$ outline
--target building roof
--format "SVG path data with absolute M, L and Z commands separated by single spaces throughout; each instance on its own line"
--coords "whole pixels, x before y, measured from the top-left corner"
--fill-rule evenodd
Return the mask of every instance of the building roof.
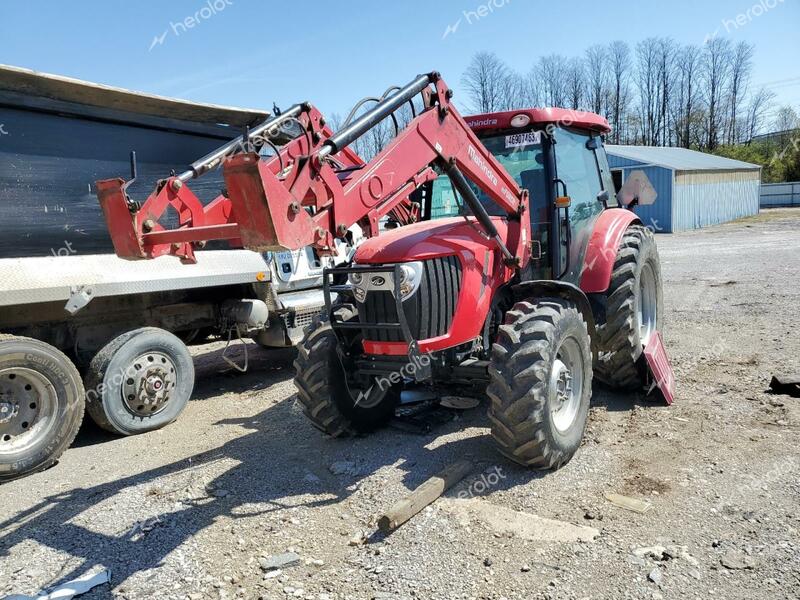
M 225 124 L 233 126 L 251 125 L 262 120 L 271 113 L 267 110 L 247 109 L 196 102 L 148 94 L 67 77 L 39 72 L 23 68 L 0 64 L 0 91 L 4 91 L 103 108 L 123 111 L 131 113 L 211 124 Z
M 637 146 L 623 145 L 606 145 L 607 153 L 614 156 L 639 162 L 650 165 L 656 165 L 679 171 L 747 170 L 754 170 L 761 169 L 758 165 L 683 148 L 671 147 Z

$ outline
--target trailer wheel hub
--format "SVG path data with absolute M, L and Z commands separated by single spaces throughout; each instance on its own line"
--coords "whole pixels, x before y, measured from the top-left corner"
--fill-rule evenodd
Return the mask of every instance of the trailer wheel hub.
M 51 382 L 41 373 L 22 367 L 14 367 L 0 370 L 0 452 L 8 451 L 19 452 L 41 439 L 46 430 L 55 424 L 54 414 L 56 406 L 57 393 Z
M 176 368 L 170 357 L 160 352 L 148 352 L 135 358 L 132 365 L 126 371 L 122 389 L 123 399 L 127 408 L 132 414 L 143 417 L 148 417 L 156 414 L 164 409 L 170 398 L 170 393 L 175 386 L 176 374 Z

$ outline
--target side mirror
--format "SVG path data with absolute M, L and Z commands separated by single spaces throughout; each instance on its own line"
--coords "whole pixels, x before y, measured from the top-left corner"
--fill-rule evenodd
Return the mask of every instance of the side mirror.
M 589 150 L 595 150 L 599 149 L 601 145 L 600 140 L 600 138 L 596 137 L 591 137 L 586 143 L 586 148 Z

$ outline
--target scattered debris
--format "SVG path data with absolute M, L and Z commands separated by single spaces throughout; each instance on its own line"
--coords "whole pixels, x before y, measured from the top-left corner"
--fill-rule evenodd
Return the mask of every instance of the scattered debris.
M 229 490 L 220 487 L 216 487 L 213 483 L 206 486 L 206 491 L 209 496 L 217 498 L 224 498 L 230 494 Z
M 469 410 L 477 407 L 480 403 L 480 399 L 461 396 L 443 396 L 440 400 L 440 405 L 446 408 L 449 408 L 457 410 Z
M 688 552 L 688 548 L 685 546 L 672 545 L 666 546 L 657 545 L 655 546 L 637 548 L 633 550 L 633 554 L 639 558 L 650 558 L 657 561 L 666 561 L 676 559 L 680 559 L 684 560 L 695 567 L 699 566 L 699 562 Z
M 260 566 L 263 571 L 273 571 L 284 568 L 293 566 L 299 563 L 301 559 L 299 555 L 293 552 L 288 552 L 266 557 L 259 557 L 258 561 Z
M 366 543 L 368 539 L 367 533 L 363 531 L 360 531 L 353 535 L 348 542 L 348 546 L 360 546 Z
M 440 406 L 438 399 L 398 407 L 395 414 L 395 418 L 390 421 L 390 427 L 406 432 L 421 435 L 425 435 L 442 425 L 453 421 L 458 414 L 451 409 Z
M 531 568 L 529 565 L 525 564 L 520 568 L 521 572 L 528 572 L 532 569 Z
M 352 476 L 357 475 L 359 471 L 354 461 L 336 461 L 329 466 L 329 469 L 332 474 L 341 476 L 342 475 L 347 475 Z
M 460 524 L 469 527 L 473 521 L 480 522 L 500 536 L 516 537 L 529 541 L 578 542 L 590 542 L 601 533 L 598 529 L 582 525 L 576 525 L 562 521 L 550 519 L 496 505 L 484 500 L 475 498 L 471 499 L 443 499 L 440 504 L 442 508 L 456 517 Z
M 788 395 L 796 398 L 800 398 L 800 374 L 795 374 L 793 375 L 781 375 L 773 376 L 770 383 L 770 387 L 774 394 Z
M 69 600 L 76 596 L 83 594 L 98 586 L 111 581 L 111 573 L 107 568 L 100 566 L 75 579 L 60 585 L 54 588 L 49 592 L 40 592 L 33 596 L 21 595 L 13 595 L 5 596 L 2 600 Z
M 752 569 L 756 566 L 752 558 L 738 552 L 729 552 L 722 556 L 720 560 L 721 565 L 727 569 L 732 570 L 739 570 Z
M 609 502 L 621 508 L 642 514 L 646 513 L 652 508 L 652 504 L 648 502 L 614 493 L 605 493 L 604 496 Z
M 468 475 L 473 469 L 472 463 L 468 461 L 459 461 L 450 465 L 415 489 L 405 498 L 394 505 L 379 519 L 378 524 L 381 530 L 385 532 L 391 532 L 407 521 L 437 499 L 448 489 Z
M 125 537 L 135 541 L 142 538 L 156 527 L 163 524 L 162 520 L 157 516 L 140 521 L 136 521 L 128 532 L 127 532 Z
M 656 567 L 648 573 L 648 579 L 657 585 L 660 585 L 663 579 L 663 574 L 660 568 Z

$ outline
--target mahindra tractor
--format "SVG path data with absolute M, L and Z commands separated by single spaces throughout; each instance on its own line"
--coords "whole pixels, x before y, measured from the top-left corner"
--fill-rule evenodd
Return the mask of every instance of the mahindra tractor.
M 462 118 L 452 103 L 453 93 L 435 71 L 373 99 L 374 106 L 333 133 L 314 106 L 305 102 L 244 131 L 240 137 L 191 166 L 186 172 L 163 179 L 143 205 L 129 198 L 122 178 L 96 183 L 118 256 L 134 260 L 172 253 L 191 263 L 206 240 L 223 240 L 256 251 L 291 250 L 310 245 L 320 255 L 329 255 L 357 224 L 367 237 L 347 265 L 324 270 L 326 310 L 312 321 L 298 347 L 295 382 L 305 414 L 317 428 L 332 436 L 370 432 L 393 418 L 404 388 L 427 386 L 439 395 L 488 394 L 491 432 L 502 454 L 519 464 L 542 469 L 558 468 L 568 462 L 580 445 L 587 421 L 594 376 L 617 389 L 655 391 L 671 403 L 675 383 L 659 333 L 663 314 L 660 264 L 654 237 L 631 210 L 618 207 L 601 137 L 610 131 L 607 121 L 598 115 L 553 108 L 519 110 Z M 348 147 L 387 118 L 393 120 L 397 136 L 373 159 L 365 162 Z M 216 166 L 222 168 L 227 188 L 212 206 L 202 206 L 185 184 Z M 269 131 L 289 124 L 303 132 L 280 149 L 270 142 Z M 157 220 L 168 205 L 180 215 L 177 227 L 166 227 Z M 634 204 L 647 185 L 632 177 L 637 188 L 620 190 Z M 397 111 L 407 105 L 413 117 L 405 128 L 398 127 Z

